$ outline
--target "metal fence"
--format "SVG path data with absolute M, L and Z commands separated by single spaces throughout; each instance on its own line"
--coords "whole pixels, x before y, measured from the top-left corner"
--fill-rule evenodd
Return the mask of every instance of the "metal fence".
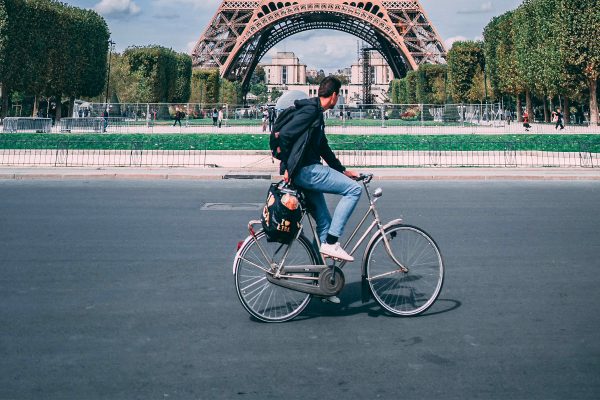
M 3 131 L 9 133 L 22 133 L 27 132 L 46 133 L 50 133 L 52 129 L 52 119 L 48 118 L 31 118 L 11 117 L 7 117 L 2 120 L 3 127 Z
M 386 142 L 382 150 L 373 150 L 373 146 L 362 141 L 337 143 L 333 146 L 338 156 L 345 165 L 357 167 L 567 167 L 596 168 L 600 166 L 600 153 L 585 142 L 574 141 L 565 145 L 566 151 L 550 150 L 545 141 L 526 147 L 517 142 L 487 142 L 450 140 L 446 141 L 424 140 L 415 145 L 397 142 Z M 61 140 L 47 146 L 36 141 L 3 139 L 0 135 L 0 165 L 11 166 L 123 166 L 208 167 L 222 166 L 275 168 L 268 151 L 243 152 L 209 151 L 206 141 L 199 141 L 185 150 L 169 149 L 170 142 L 157 140 L 122 142 L 111 141 L 109 145 L 101 141 Z M 228 165 L 233 159 L 236 163 Z
M 450 140 L 442 142 L 436 141 L 422 143 L 417 150 L 404 143 L 386 142 L 386 150 L 374 150 L 362 149 L 363 144 L 352 143 L 342 147 L 347 148 L 353 146 L 354 150 L 337 150 L 336 153 L 344 165 L 359 167 L 534 167 L 570 167 L 593 168 L 600 167 L 600 153 L 592 151 L 585 143 L 574 142 L 568 147 L 574 150 L 566 151 L 548 151 L 543 143 L 526 150 L 516 142 L 472 142 L 454 141 Z M 498 150 L 475 150 L 487 147 Z
M 93 166 L 142 167 L 146 166 L 183 167 L 193 166 L 204 167 L 214 166 L 207 161 L 206 141 L 197 141 L 192 148 L 184 150 L 163 149 L 167 144 L 156 140 L 142 141 L 111 141 L 110 149 L 104 148 L 105 144 L 94 140 L 78 140 L 74 141 L 66 140 L 57 141 L 50 145 L 43 145 L 35 141 L 27 140 L 5 140 L 0 137 L 0 165 L 27 166 L 41 166 L 88 167 Z

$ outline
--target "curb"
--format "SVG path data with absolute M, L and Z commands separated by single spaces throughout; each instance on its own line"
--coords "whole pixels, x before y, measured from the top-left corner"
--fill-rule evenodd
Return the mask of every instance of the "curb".
M 271 180 L 281 180 L 282 176 L 271 171 L 259 170 L 238 170 L 223 168 L 199 169 L 145 168 L 114 168 L 106 169 L 72 168 L 34 168 L 0 169 L 0 180 L 178 180 Z M 370 169 L 377 180 L 420 181 L 508 181 L 512 180 L 529 181 L 595 181 L 600 180 L 600 169 L 566 168 L 532 168 L 524 169 L 512 168 L 508 169 L 498 168 L 413 168 L 397 169 Z

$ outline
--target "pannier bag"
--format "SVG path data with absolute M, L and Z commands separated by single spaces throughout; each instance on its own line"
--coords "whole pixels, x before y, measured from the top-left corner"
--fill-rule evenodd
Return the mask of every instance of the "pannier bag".
M 268 242 L 290 243 L 297 235 L 301 229 L 302 209 L 298 198 L 298 194 L 296 190 L 289 188 L 283 181 L 278 183 L 272 183 L 269 188 L 265 206 L 264 206 L 261 218 L 262 227 L 266 234 Z

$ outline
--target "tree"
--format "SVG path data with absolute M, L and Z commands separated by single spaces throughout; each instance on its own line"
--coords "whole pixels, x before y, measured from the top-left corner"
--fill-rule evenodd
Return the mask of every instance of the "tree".
M 191 90 L 191 101 L 198 103 L 211 105 L 219 103 L 220 80 L 221 80 L 218 69 L 197 69 L 192 71 Z
M 28 94 L 54 96 L 57 104 L 57 118 L 60 118 L 61 96 L 66 95 L 72 98 L 76 95 L 91 95 L 99 92 L 104 86 L 108 29 L 104 20 L 94 11 L 80 9 L 50 0 L 2 0 L 0 12 L 0 46 L 2 46 L 2 63 L 0 63 L 0 76 L 3 82 L 5 96 L 3 112 L 6 112 L 7 99 L 14 89 Z M 43 40 L 50 37 L 54 40 Z
M 6 65 L 7 55 L 8 29 L 9 28 L 8 21 L 8 14 L 6 10 L 5 2 L 0 2 L 0 77 L 5 76 L 4 69 Z M 4 116 L 8 103 L 8 99 L 6 95 L 3 95 L 4 97 L 0 99 L 0 118 Z M 0 91 L 4 92 L 2 79 L 0 78 Z M 6 98 L 7 106 L 4 105 L 4 99 Z
M 265 84 L 266 75 L 265 70 L 263 66 L 257 66 L 253 73 L 251 77 L 250 84 L 251 86 L 254 85 L 261 83 Z
M 471 102 L 481 99 L 477 92 L 477 88 L 474 81 L 480 77 L 483 78 L 484 58 L 482 43 L 473 41 L 464 41 L 462 42 L 455 42 L 448 54 L 448 77 L 450 90 L 454 101 L 461 102 Z
M 220 103 L 231 105 L 237 105 L 241 103 L 241 86 L 239 82 L 232 82 L 226 79 L 221 79 L 220 98 Z
M 398 104 L 399 102 L 399 80 L 397 79 L 393 79 L 389 84 L 389 92 L 390 102 L 393 104 Z
M 160 46 L 147 46 L 145 47 L 131 47 L 125 50 L 124 54 L 128 61 L 130 71 L 138 76 L 137 100 L 141 102 L 156 103 L 164 103 L 173 101 L 175 99 L 181 99 L 185 97 L 185 89 L 179 88 L 181 93 L 176 93 L 177 84 L 176 83 L 179 73 L 178 67 L 179 63 L 177 53 L 170 49 Z M 181 74 L 185 75 L 187 66 L 187 61 L 183 57 L 181 63 Z
M 175 77 L 173 94 L 170 99 L 171 102 L 180 103 L 185 103 L 190 99 L 191 91 L 192 61 L 190 56 L 186 54 L 180 53 L 175 56 L 176 60 L 176 77 Z
M 563 34 L 560 48 L 563 58 L 565 68 L 572 69 L 582 77 L 586 79 L 589 92 L 590 121 L 591 125 L 598 125 L 598 102 L 597 98 L 598 88 L 598 78 L 600 71 L 600 10 L 597 0 L 560 0 L 559 14 L 564 18 Z
M 408 71 L 406 78 L 406 95 L 404 99 L 404 104 L 417 104 L 417 99 L 416 95 L 417 91 L 417 71 Z
M 416 84 L 416 97 L 417 103 L 424 104 L 443 104 L 446 99 L 445 83 L 447 72 L 447 66 L 445 65 L 424 64 L 420 66 L 417 71 Z

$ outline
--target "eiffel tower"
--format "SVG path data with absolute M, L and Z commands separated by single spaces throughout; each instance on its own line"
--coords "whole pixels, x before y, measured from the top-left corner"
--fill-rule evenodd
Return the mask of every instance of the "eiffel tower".
M 223 0 L 211 21 L 192 51 L 193 64 L 195 68 L 219 68 L 221 76 L 234 81 L 241 81 L 244 94 L 248 92 L 251 75 L 262 57 L 279 42 L 290 36 L 304 31 L 318 29 L 330 29 L 349 33 L 361 39 L 385 58 L 396 78 L 404 77 L 408 70 L 415 70 L 423 63 L 443 63 L 446 52 L 443 42 L 428 18 L 419 1 L 394 1 L 378 0 L 360 1 L 332 0 L 302 0 L 284 1 L 262 0 Z

